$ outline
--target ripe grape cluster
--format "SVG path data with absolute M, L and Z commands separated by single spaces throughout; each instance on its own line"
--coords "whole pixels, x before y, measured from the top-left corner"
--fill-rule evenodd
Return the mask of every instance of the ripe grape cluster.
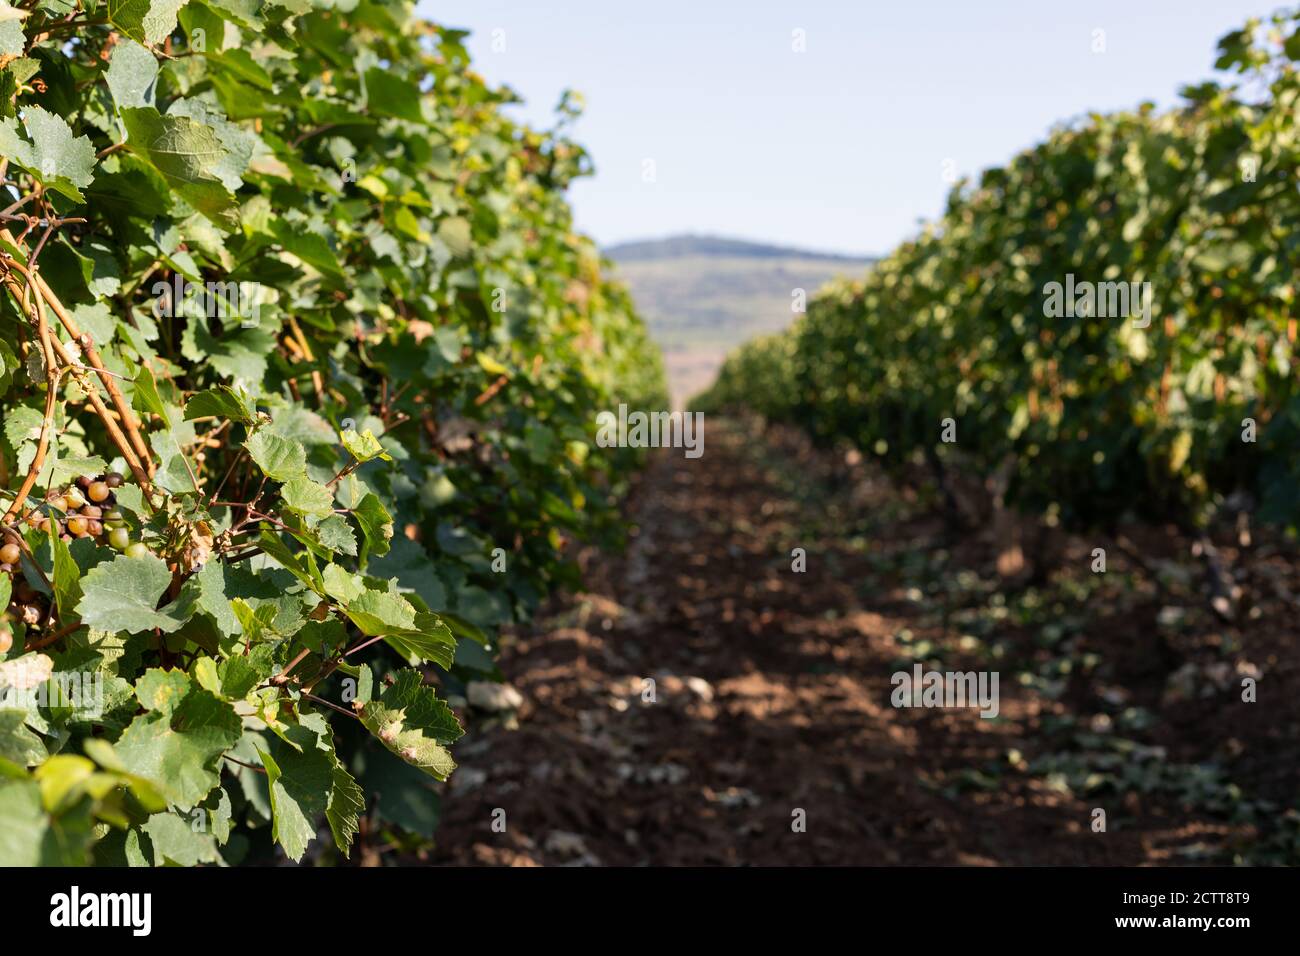
M 16 621 L 28 627 L 39 625 L 46 617 L 46 607 L 42 596 L 20 575 L 14 575 L 11 602 L 9 606 L 0 617 L 0 653 L 7 653 L 13 645 L 12 623 Z M 8 538 L 0 551 L 8 552 L 10 548 L 17 548 Z
M 30 585 L 21 574 L 13 574 L 10 605 L 0 616 L 0 653 L 7 653 L 13 645 L 12 622 L 19 621 L 28 626 L 36 625 L 44 618 L 44 611 L 40 604 L 40 596 Z M 17 531 L 12 528 L 4 528 L 0 538 L 0 570 L 11 573 L 17 568 L 22 552 Z
M 116 490 L 123 484 L 123 477 L 115 472 L 98 476 L 82 476 L 66 488 L 52 492 L 47 498 L 45 509 L 34 512 L 27 519 L 29 524 L 39 531 L 48 533 L 51 521 L 55 523 L 56 531 L 65 542 L 81 538 L 90 538 L 121 551 L 128 551 L 132 544 L 124 516 L 116 507 Z
M 151 552 L 143 542 L 132 540 L 125 518 L 116 505 L 116 490 L 122 486 L 124 479 L 118 472 L 94 476 L 80 476 L 72 483 L 49 494 L 42 507 L 31 512 L 25 519 L 30 528 L 47 535 L 52 527 L 65 543 L 86 537 L 134 558 Z M 48 621 L 48 599 L 34 588 L 20 571 L 24 546 L 18 527 L 5 527 L 0 530 L 0 572 L 12 577 L 11 605 L 0 616 L 0 654 L 7 653 L 13 644 L 12 622 L 20 622 L 30 628 Z

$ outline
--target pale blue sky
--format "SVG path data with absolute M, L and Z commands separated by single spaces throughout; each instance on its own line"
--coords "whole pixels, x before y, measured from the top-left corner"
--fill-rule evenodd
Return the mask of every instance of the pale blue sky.
M 687 232 L 706 232 L 842 252 L 884 253 L 941 211 L 948 187 L 941 175 L 947 158 L 961 175 L 999 164 L 1043 137 L 1054 123 L 1093 110 L 1129 108 L 1146 99 L 1172 105 L 1181 86 L 1210 77 L 1217 39 L 1249 18 L 1275 10 L 1277 0 L 1019 0 L 916 2 L 905 0 L 693 0 L 420 0 L 419 12 L 437 22 L 473 30 L 468 44 L 478 69 L 492 82 L 509 84 L 528 100 L 518 115 L 547 126 L 563 88 L 582 91 L 588 107 L 575 135 L 592 153 L 597 173 L 570 190 L 579 227 L 603 243 Z M 806 53 L 792 52 L 795 29 L 806 31 Z M 1105 53 L 1091 52 L 1096 29 L 1105 30 Z M 645 159 L 654 159 L 657 181 L 643 182 Z

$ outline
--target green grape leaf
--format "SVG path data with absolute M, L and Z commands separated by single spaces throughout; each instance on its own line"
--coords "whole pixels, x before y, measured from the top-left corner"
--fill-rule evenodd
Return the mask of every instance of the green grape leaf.
M 79 866 L 86 864 L 91 841 L 93 820 L 86 805 L 55 818 L 48 815 L 43 807 L 40 784 L 29 780 L 2 780 L 0 784 L 0 867 Z
M 84 624 L 104 631 L 138 633 L 156 628 L 166 633 L 177 631 L 192 615 L 194 608 L 190 602 L 178 600 L 159 610 L 157 606 L 172 582 L 172 575 L 164 561 L 153 555 L 134 557 L 119 555 L 114 560 L 97 564 L 81 581 L 82 597 L 75 610 Z
M 186 0 L 107 0 L 106 11 L 110 22 L 129 37 L 142 43 L 157 44 L 163 42 L 177 27 L 177 12 L 185 5 Z
M 350 848 L 359 830 L 360 815 L 365 811 L 365 796 L 360 786 L 335 755 L 332 770 L 332 786 L 326 811 L 327 820 L 336 843 L 346 856 L 350 856 Z
M 70 623 L 74 617 L 76 608 L 83 596 L 80 582 L 81 574 L 80 568 L 72 555 L 68 545 L 56 532 L 56 525 L 52 521 L 49 526 L 49 535 L 52 557 L 52 583 L 56 606 L 61 620 Z
M 282 219 L 276 219 L 271 227 L 277 241 L 283 249 L 325 275 L 335 279 L 344 279 L 344 274 L 336 256 L 324 237 L 303 229 L 300 224 L 295 224 Z
M 13 118 L 0 119 L 0 153 L 39 179 L 45 186 L 77 202 L 85 202 L 80 188 L 91 185 L 96 160 L 94 147 L 87 136 L 74 136 L 70 127 L 62 117 L 37 106 L 24 109 L 23 122 L 29 140 L 20 135 L 17 120 Z
M 286 507 L 293 511 L 306 515 L 328 515 L 332 513 L 334 501 L 332 493 L 323 485 L 304 477 L 298 477 L 285 482 L 281 489 L 281 496 Z
M 170 715 L 189 692 L 191 683 L 183 671 L 151 668 L 137 680 L 135 687 L 136 696 L 140 704 L 145 710 Z
M 390 591 L 367 590 L 349 602 L 346 611 L 353 623 L 367 636 L 380 636 L 414 627 L 416 611 L 412 605 L 398 594 Z
M 385 635 L 385 641 L 407 659 L 415 658 L 436 663 L 446 669 L 451 667 L 455 657 L 457 641 L 449 627 L 435 614 L 427 612 L 417 612 L 413 626 L 399 631 L 394 631 Z
M 151 164 L 166 180 L 170 187 L 195 209 L 218 224 L 234 225 L 233 198 L 217 174 L 228 153 L 214 128 L 186 116 L 163 116 L 153 107 L 122 107 L 120 114 L 126 130 L 129 149 Z
M 368 636 L 382 637 L 406 658 L 416 657 L 438 663 L 444 667 L 450 667 L 455 653 L 456 641 L 449 628 L 435 614 L 416 610 L 406 599 L 391 591 L 366 590 L 346 602 L 345 612 L 362 633 Z
M 280 843 L 289 858 L 296 861 L 301 859 L 316 831 L 315 820 L 327 811 L 334 786 L 334 763 L 332 751 L 319 749 L 315 735 L 303 727 L 291 727 L 287 734 L 290 744 L 275 737 L 267 748 L 259 748 L 259 753 L 266 770 L 273 816 L 273 839 Z
M 438 699 L 433 689 L 424 685 L 421 673 L 407 667 L 397 672 L 391 685 L 379 697 L 361 706 L 360 715 L 363 724 L 393 753 L 405 761 L 437 779 L 444 780 L 455 768 L 455 763 L 446 747 L 460 737 L 463 732 L 459 722 L 446 703 Z
M 274 665 L 272 645 L 263 643 L 254 646 L 248 654 L 238 654 L 227 659 L 220 664 L 218 669 L 221 682 L 222 696 L 232 700 L 237 700 L 245 697 L 272 675 Z
M 230 387 L 222 385 L 193 395 L 186 404 L 184 410 L 184 419 L 189 420 L 210 417 L 221 419 L 229 419 L 248 425 L 256 421 L 255 411 L 245 396 Z
M 147 780 L 168 796 L 172 804 L 186 810 L 197 806 L 218 783 L 220 755 L 236 745 L 242 734 L 242 723 L 232 707 L 201 687 L 190 685 L 178 703 L 169 696 L 169 710 L 152 710 L 135 718 L 112 748 L 125 771 Z
M 26 726 L 26 711 L 13 709 L 0 710 L 0 758 L 6 759 L 22 766 L 34 766 L 47 758 L 48 752 L 41 738 Z
M 369 429 L 360 434 L 350 429 L 343 432 L 342 437 L 342 442 L 346 450 L 359 462 L 363 463 L 377 458 L 387 461 L 392 461 L 391 456 L 386 453 L 379 441 Z
M 421 124 L 424 120 L 418 88 L 413 84 L 395 75 L 389 70 L 379 67 L 371 67 L 364 75 L 368 98 L 368 108 L 373 112 Z
M 305 477 L 306 453 L 301 443 L 281 437 L 264 429 L 258 431 L 245 442 L 245 446 L 250 456 L 266 476 L 275 480 L 287 482 L 295 478 Z
M 353 556 L 357 556 L 357 542 L 355 534 L 345 518 L 340 515 L 331 515 L 320 522 L 315 529 L 317 538 L 322 546 L 332 552 Z
M 383 555 L 388 552 L 394 529 L 392 517 L 377 496 L 368 492 L 352 512 L 353 516 L 359 523 L 368 549 L 372 554 Z
M 181 866 L 195 866 L 202 863 L 217 863 L 221 860 L 213 834 L 197 828 L 190 816 L 182 816 L 173 812 L 162 812 L 150 816 L 143 826 L 144 832 L 148 834 L 153 849 L 155 866 L 160 866 L 169 863 Z M 203 814 L 206 822 L 206 811 L 194 809 L 189 814 Z
M 326 593 L 345 605 L 367 592 L 361 576 L 350 573 L 339 565 L 331 563 L 324 568 L 322 575 Z
M 153 106 L 155 94 L 155 85 L 158 73 L 158 63 L 153 54 L 138 43 L 126 38 L 114 46 L 109 67 L 105 74 L 105 78 L 115 103 L 120 107 Z

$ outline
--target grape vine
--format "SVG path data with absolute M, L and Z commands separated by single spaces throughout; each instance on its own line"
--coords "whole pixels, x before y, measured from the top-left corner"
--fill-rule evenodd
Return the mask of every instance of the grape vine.
M 1300 398 L 1295 377 L 1297 238 L 1300 234 L 1300 142 L 1295 105 L 1300 95 L 1300 12 L 1288 12 L 1223 37 L 1217 68 L 1242 74 L 1242 83 L 1189 86 L 1183 106 L 1163 114 L 1146 104 L 1134 112 L 1090 116 L 1059 128 L 1044 142 L 952 190 L 944 216 L 856 279 L 831 284 L 786 334 L 749 344 L 726 361 L 715 387 L 696 404 L 701 409 L 748 407 L 772 418 L 800 422 L 825 441 L 847 440 L 894 471 L 928 459 L 943 469 L 1001 478 L 1007 502 L 1075 527 L 1112 524 L 1134 517 L 1203 527 L 1233 494 L 1252 503 L 1259 518 L 1294 529 L 1300 522 Z M 1100 308 L 1054 315 L 1048 290 L 1074 278 L 1149 287 L 1152 315 L 1108 315 Z M 944 422 L 951 421 L 954 441 L 944 441 Z
M 0 864 L 185 864 L 235 862 L 279 849 L 300 861 L 315 842 L 322 860 L 349 855 L 362 832 L 379 841 L 429 834 L 462 720 L 446 703 L 474 680 L 500 680 L 492 657 L 500 628 L 525 619 L 552 589 L 576 582 L 572 543 L 617 538 L 614 507 L 640 457 L 635 450 L 595 448 L 595 413 L 619 402 L 663 405 L 663 368 L 624 290 L 607 279 L 594 244 L 574 232 L 564 190 L 590 163 L 566 132 L 579 104 L 566 96 L 549 131 L 521 126 L 502 112 L 514 94 L 490 87 L 470 68 L 461 33 L 413 18 L 409 2 L 249 4 L 218 0 L 105 5 L 94 0 L 34 0 L 3 8 L 0 33 L 0 265 L 0 610 Z

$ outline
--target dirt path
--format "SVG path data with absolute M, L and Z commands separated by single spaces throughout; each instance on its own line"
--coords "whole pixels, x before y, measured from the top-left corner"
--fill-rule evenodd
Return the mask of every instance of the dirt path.
M 956 637 L 960 628 L 934 624 L 934 605 L 918 599 L 897 570 L 926 562 L 936 546 L 937 525 L 886 488 L 857 488 L 849 508 L 871 516 L 877 530 L 865 540 L 844 523 L 812 461 L 736 423 L 711 423 L 705 455 L 697 460 L 660 452 L 628 508 L 639 532 L 625 556 L 587 560 L 589 590 L 507 646 L 500 666 L 525 699 L 516 727 L 477 728 L 456 748 L 460 766 L 446 795 L 433 862 L 493 864 L 1130 864 L 1168 861 L 1174 848 L 1225 830 L 1176 802 L 1084 801 L 1043 774 L 1019 772 L 1042 747 L 1035 735 L 1054 703 L 1002 673 L 1000 720 L 981 720 L 973 709 L 896 709 L 890 705 L 891 674 L 907 668 L 917 641 Z M 959 640 L 945 651 L 945 667 L 978 669 L 980 655 L 963 656 Z M 1091 832 L 1092 806 L 1110 807 L 1110 833 Z M 807 549 L 807 571 L 791 571 L 791 547 Z M 491 828 L 496 809 L 505 810 L 505 833 Z

